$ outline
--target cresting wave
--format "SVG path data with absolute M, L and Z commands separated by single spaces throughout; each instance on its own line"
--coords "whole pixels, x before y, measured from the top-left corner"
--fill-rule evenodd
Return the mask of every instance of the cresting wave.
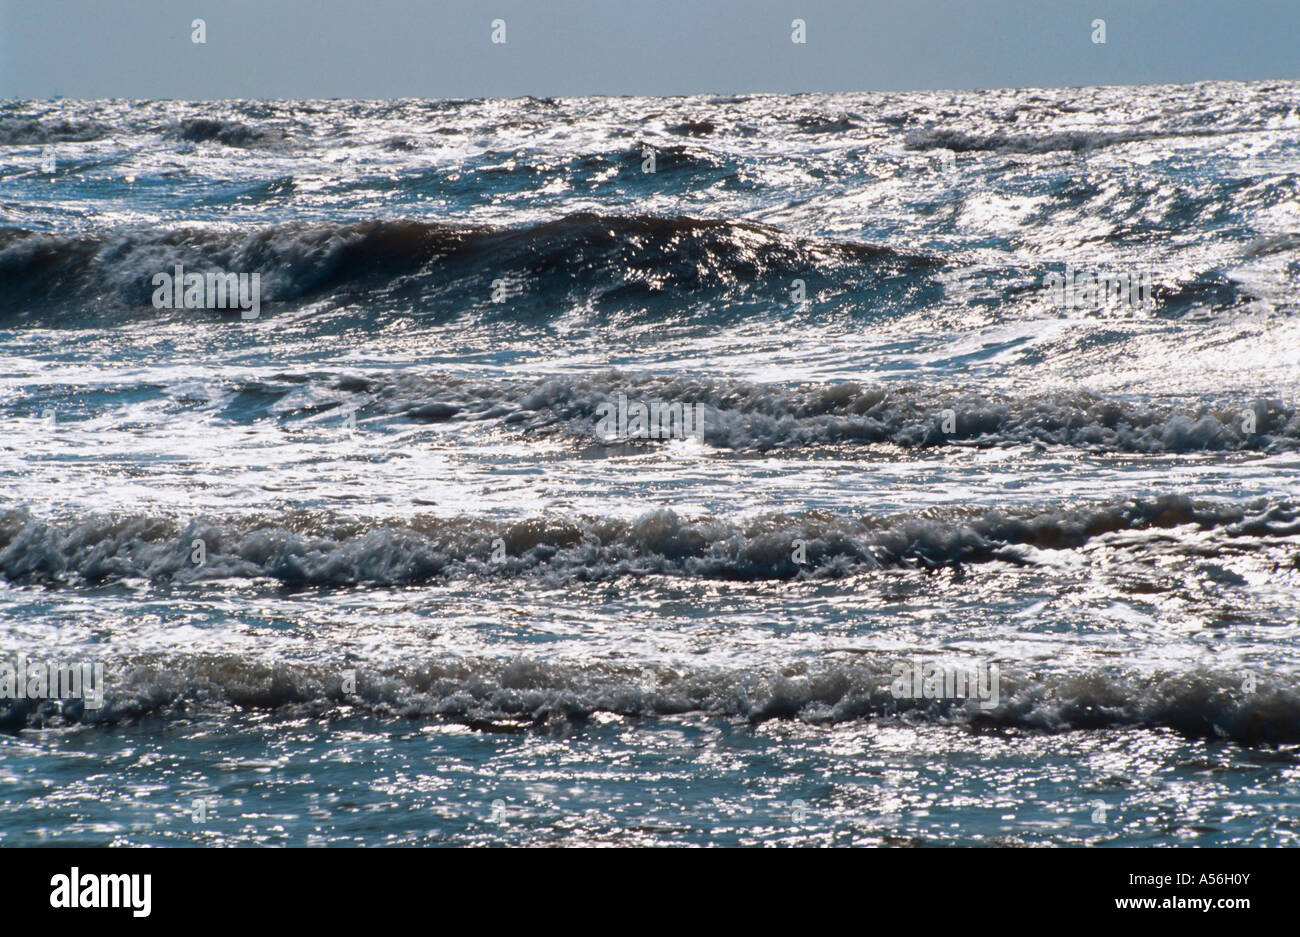
M 284 136 L 281 131 L 255 127 L 236 121 L 200 117 L 183 120 L 168 130 L 166 135 L 171 138 L 188 142 L 216 142 L 235 147 L 246 147 L 282 141 Z
M 1185 406 L 1102 398 L 1089 392 L 1064 392 L 1028 397 L 1011 397 L 911 384 L 886 386 L 847 382 L 790 386 L 722 378 L 646 376 L 609 373 L 588 376 L 543 378 L 530 382 L 486 382 L 427 375 L 345 375 L 328 381 L 332 392 L 344 391 L 361 414 L 399 414 L 416 421 L 495 420 L 529 434 L 563 434 L 580 441 L 597 442 L 598 409 L 618 396 L 696 406 L 704 413 L 702 442 L 717 449 L 760 451 L 822 446 L 890 444 L 910 449 L 957 444 L 979 447 L 1010 445 L 1063 446 L 1101 452 L 1287 451 L 1300 447 L 1300 412 L 1279 400 L 1266 398 Z M 292 392 L 296 386 L 257 382 L 238 391 L 270 400 Z
M 379 717 L 448 721 L 487 731 L 572 730 L 599 713 L 639 720 L 694 714 L 756 723 L 785 718 L 825 727 L 860 720 L 892 720 L 1050 733 L 1101 728 L 1166 728 L 1194 737 L 1229 739 L 1246 745 L 1300 743 L 1300 693 L 1289 675 L 1265 680 L 1246 693 L 1238 675 L 1201 670 L 1145 674 L 1106 669 L 1074 673 L 1001 671 L 997 706 L 985 709 L 968 699 L 912 699 L 891 693 L 893 659 L 885 652 L 848 661 L 829 659 L 765 670 L 687 669 L 652 663 L 626 665 L 553 663 L 523 658 L 437 660 L 411 667 L 346 668 L 259 662 L 230 656 L 108 661 L 105 701 L 99 709 L 83 708 L 79 701 L 0 700 L 0 729 L 119 724 L 149 716 L 181 718 L 236 709 L 270 711 L 292 717 L 337 718 L 359 711 Z
M 91 316 L 101 304 L 118 309 L 136 308 L 153 314 L 151 277 L 180 263 L 190 272 L 258 272 L 265 303 L 365 292 L 371 301 L 394 295 L 435 301 L 443 297 L 458 313 L 467 304 L 486 302 L 493 280 L 527 279 L 530 293 L 546 298 L 548 314 L 556 314 L 552 301 L 575 289 L 619 310 L 635 299 L 679 291 L 723 290 L 761 280 L 773 281 L 774 295 L 784 296 L 792 277 L 844 275 L 848 282 L 900 279 L 905 284 L 944 265 L 938 258 L 864 243 L 799 238 L 763 224 L 688 217 L 612 216 L 582 213 L 523 227 L 471 226 L 412 220 L 350 223 L 293 222 L 251 231 L 209 228 L 133 229 L 104 234 L 63 235 L 0 229 L 0 312 L 28 316 L 56 310 L 56 324 L 71 304 Z
M 233 147 L 246 147 L 283 142 L 287 137 L 280 125 L 257 126 L 227 117 L 192 116 L 180 119 L 170 124 L 160 124 L 155 120 L 138 121 L 127 127 L 111 127 L 99 120 L 56 118 L 33 116 L 0 117 L 0 145 L 18 146 L 49 143 L 98 141 L 115 132 L 124 135 L 157 134 L 165 139 L 188 143 L 214 142 Z
M 917 130 L 905 136 L 904 147 L 914 150 L 946 149 L 955 152 L 975 152 L 988 151 L 1017 154 L 1031 154 L 1064 151 L 1082 152 L 1110 146 L 1164 139 L 1208 137 L 1253 131 L 1253 127 L 1175 130 L 1136 129 L 1113 131 L 1091 130 L 1058 131 L 1033 134 L 998 131 L 982 134 L 946 129 Z
M 540 517 L 510 523 L 469 516 L 380 524 L 313 512 L 224 520 L 197 519 L 182 525 L 169 518 L 134 514 L 49 522 L 17 509 L 0 516 L 0 575 L 11 582 L 79 586 L 126 580 L 181 584 L 230 579 L 265 580 L 292 586 L 404 585 L 469 577 L 535 577 L 551 584 L 656 575 L 743 581 L 832 578 L 886 568 L 934 569 L 997 561 L 1019 565 L 1034 564 L 1034 550 L 1076 549 L 1101 534 L 1189 525 L 1216 532 L 1222 550 L 1250 550 L 1300 535 L 1300 506 L 1290 502 L 1196 503 L 1183 495 L 1034 510 L 931 511 L 912 516 L 843 517 L 817 512 L 794 515 L 767 515 L 744 523 L 712 518 L 686 519 L 665 508 L 636 518 Z M 1200 557 L 1213 554 L 1213 546 L 1200 541 L 1187 547 Z M 795 559 L 794 541 L 803 542 L 802 562 Z
M 97 140 L 109 132 L 109 128 L 97 121 L 87 120 L 50 119 L 6 117 L 0 119 L 0 145 L 28 145 L 61 142 L 81 142 Z

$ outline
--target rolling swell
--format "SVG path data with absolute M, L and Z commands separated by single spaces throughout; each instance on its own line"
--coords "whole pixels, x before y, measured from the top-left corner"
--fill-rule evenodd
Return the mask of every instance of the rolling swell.
M 215 271 L 261 273 L 263 303 L 285 303 L 322 297 L 440 301 L 455 311 L 486 301 L 495 280 L 517 278 L 517 294 L 554 314 L 557 298 L 581 295 L 610 310 L 682 291 L 728 293 L 768 280 L 773 297 L 784 298 L 792 277 L 807 277 L 810 292 L 834 276 L 842 289 L 892 283 L 905 293 L 944 264 L 936 257 L 871 244 L 800 238 L 763 224 L 679 216 L 608 216 L 583 213 L 522 227 L 465 226 L 409 220 L 350 223 L 288 223 L 247 232 L 206 228 L 140 229 L 70 236 L 11 229 L 0 233 L 0 312 L 26 318 L 66 319 L 68 306 L 79 306 L 83 317 L 97 314 L 100 304 L 151 311 L 151 276 L 182 263 L 189 272 Z
M 44 521 L 21 509 L 0 516 L 0 575 L 10 582 L 78 586 L 140 578 L 156 583 L 189 583 L 228 579 L 268 580 L 291 586 L 405 585 L 473 577 L 530 577 L 554 584 L 658 575 L 741 581 L 831 578 L 889 568 L 934 569 L 998 561 L 1021 565 L 1034 564 L 1034 550 L 1072 550 L 1103 534 L 1193 525 L 1246 550 L 1300 534 L 1300 508 L 1289 502 L 1258 502 L 1245 506 L 1194 501 L 1182 495 L 1075 507 L 967 512 L 925 512 L 911 516 L 842 517 L 815 512 L 799 515 L 771 515 L 743 522 L 712 518 L 686 519 L 665 508 L 635 518 L 537 517 L 510 523 L 465 515 L 380 524 L 310 512 L 223 520 L 203 518 L 180 524 L 167 517 L 134 514 Z M 206 561 L 196 566 L 191 554 L 196 539 L 205 543 Z M 796 539 L 805 542 L 805 563 L 795 563 L 791 545 Z M 498 541 L 506 555 L 492 559 Z

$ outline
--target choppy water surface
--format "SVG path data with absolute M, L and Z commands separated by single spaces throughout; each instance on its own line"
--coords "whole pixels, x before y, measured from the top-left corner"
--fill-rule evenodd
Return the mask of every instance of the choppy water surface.
M 1300 816 L 1300 307 L 1300 83 L 1206 84 L 1168 87 L 911 94 L 379 102 L 5 102 L 0 108 L 0 641 L 6 659 L 104 662 L 105 705 L 0 701 L 0 844 L 1295 844 Z M 154 274 L 183 269 L 259 274 L 261 312 L 154 308 Z M 609 442 L 598 429 L 600 409 L 620 398 L 687 405 L 704 418 L 697 437 Z M 890 675 L 899 662 L 999 668 L 997 703 L 895 696 Z M 1044 285 L 1067 269 L 1143 277 L 1150 302 L 1073 308 Z

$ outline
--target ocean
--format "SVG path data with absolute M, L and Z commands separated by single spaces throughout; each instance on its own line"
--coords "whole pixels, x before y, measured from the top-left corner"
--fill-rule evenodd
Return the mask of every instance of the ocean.
M 1300 82 L 997 91 L 615 98 L 346 101 L 3 101 L 0 112 L 0 845 L 1220 845 L 1291 846 L 1300 834 Z M 80 679 L 26 682 L 42 666 Z

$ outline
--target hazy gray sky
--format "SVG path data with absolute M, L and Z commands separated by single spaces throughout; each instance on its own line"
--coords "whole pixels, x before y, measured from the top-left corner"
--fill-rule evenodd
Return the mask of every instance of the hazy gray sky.
M 0 98 L 97 97 L 172 98 L 275 97 L 461 97 L 535 95 L 628 94 L 1060 86 L 1300 77 L 1300 0 L 719 0 L 115 0 L 0 0 Z M 191 42 L 191 20 L 206 21 L 206 45 Z M 791 21 L 806 21 L 806 44 L 791 42 Z M 506 20 L 506 43 L 490 41 L 494 19 Z M 1092 42 L 1094 19 L 1106 20 L 1106 44 Z

